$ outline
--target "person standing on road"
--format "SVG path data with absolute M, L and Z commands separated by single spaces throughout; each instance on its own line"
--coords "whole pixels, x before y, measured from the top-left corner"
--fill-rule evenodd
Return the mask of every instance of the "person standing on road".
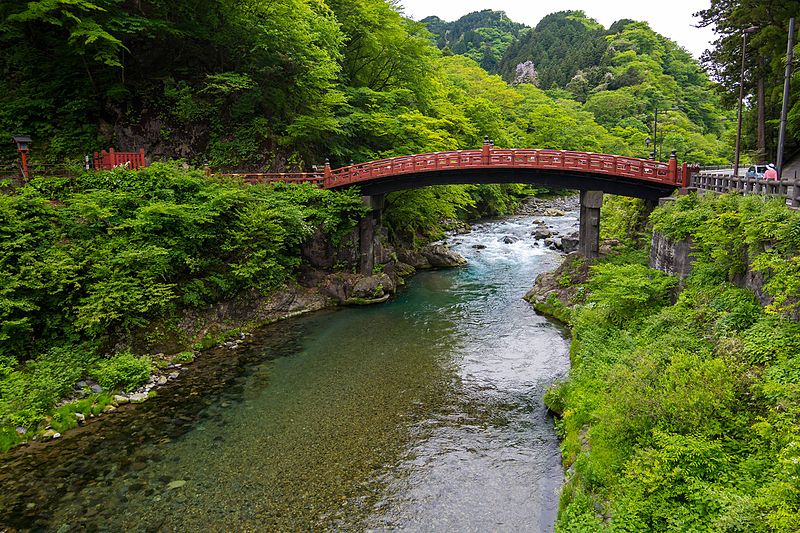
M 766 180 L 775 179 L 773 180 L 778 180 L 778 175 L 774 165 L 772 164 L 768 164 L 766 169 L 764 173 L 764 179 Z

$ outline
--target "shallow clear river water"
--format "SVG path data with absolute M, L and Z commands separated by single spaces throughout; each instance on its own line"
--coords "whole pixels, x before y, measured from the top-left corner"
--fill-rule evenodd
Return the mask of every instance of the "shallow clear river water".
M 177 380 L 160 389 L 157 397 L 70 432 L 58 442 L 25 447 L 0 458 L 0 528 L 66 531 L 280 531 L 333 529 L 344 530 L 475 531 L 552 531 L 562 478 L 557 439 L 541 399 L 546 387 L 568 371 L 568 341 L 558 327 L 540 317 L 521 299 L 538 273 L 555 268 L 561 258 L 534 241 L 530 216 L 476 224 L 473 233 L 451 237 L 450 244 L 470 261 L 466 268 L 418 273 L 393 301 L 383 305 L 326 312 L 277 324 L 260 331 L 240 350 L 217 349 L 204 354 Z M 562 230 L 576 224 L 574 213 L 560 218 L 538 217 Z

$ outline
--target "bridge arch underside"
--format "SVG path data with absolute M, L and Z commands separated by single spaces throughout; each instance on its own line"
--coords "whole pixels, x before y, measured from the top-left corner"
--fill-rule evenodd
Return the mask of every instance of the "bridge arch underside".
M 378 195 L 402 190 L 435 185 L 465 184 L 516 183 L 539 185 L 561 189 L 573 189 L 585 191 L 600 191 L 610 194 L 654 200 L 670 195 L 677 186 L 674 185 L 608 175 L 557 169 L 522 169 L 516 168 L 496 169 L 474 168 L 476 169 L 463 169 L 419 172 L 376 178 L 351 184 L 343 184 L 341 188 L 352 185 L 359 186 L 363 195 Z

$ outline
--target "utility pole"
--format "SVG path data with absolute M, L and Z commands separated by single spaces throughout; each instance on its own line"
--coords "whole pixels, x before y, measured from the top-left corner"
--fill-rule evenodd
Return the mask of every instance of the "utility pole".
M 795 17 L 790 18 L 787 51 L 784 89 L 780 125 L 778 146 L 777 155 L 777 171 L 779 180 L 782 174 L 786 126 L 788 107 L 790 96 L 790 86 L 793 57 L 793 44 L 795 21 Z

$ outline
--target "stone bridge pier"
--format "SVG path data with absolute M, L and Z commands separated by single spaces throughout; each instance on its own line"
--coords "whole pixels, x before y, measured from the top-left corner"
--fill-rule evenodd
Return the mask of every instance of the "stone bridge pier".
M 583 256 L 587 258 L 596 258 L 599 254 L 600 228 L 600 214 L 603 198 L 603 191 L 582 190 L 580 193 L 580 208 L 578 252 Z
M 383 213 L 385 206 L 385 194 L 375 194 L 367 196 L 363 196 L 362 201 L 370 208 L 370 212 L 366 214 L 359 224 L 359 273 L 366 275 L 371 275 L 375 266 L 376 240 L 382 226 Z

